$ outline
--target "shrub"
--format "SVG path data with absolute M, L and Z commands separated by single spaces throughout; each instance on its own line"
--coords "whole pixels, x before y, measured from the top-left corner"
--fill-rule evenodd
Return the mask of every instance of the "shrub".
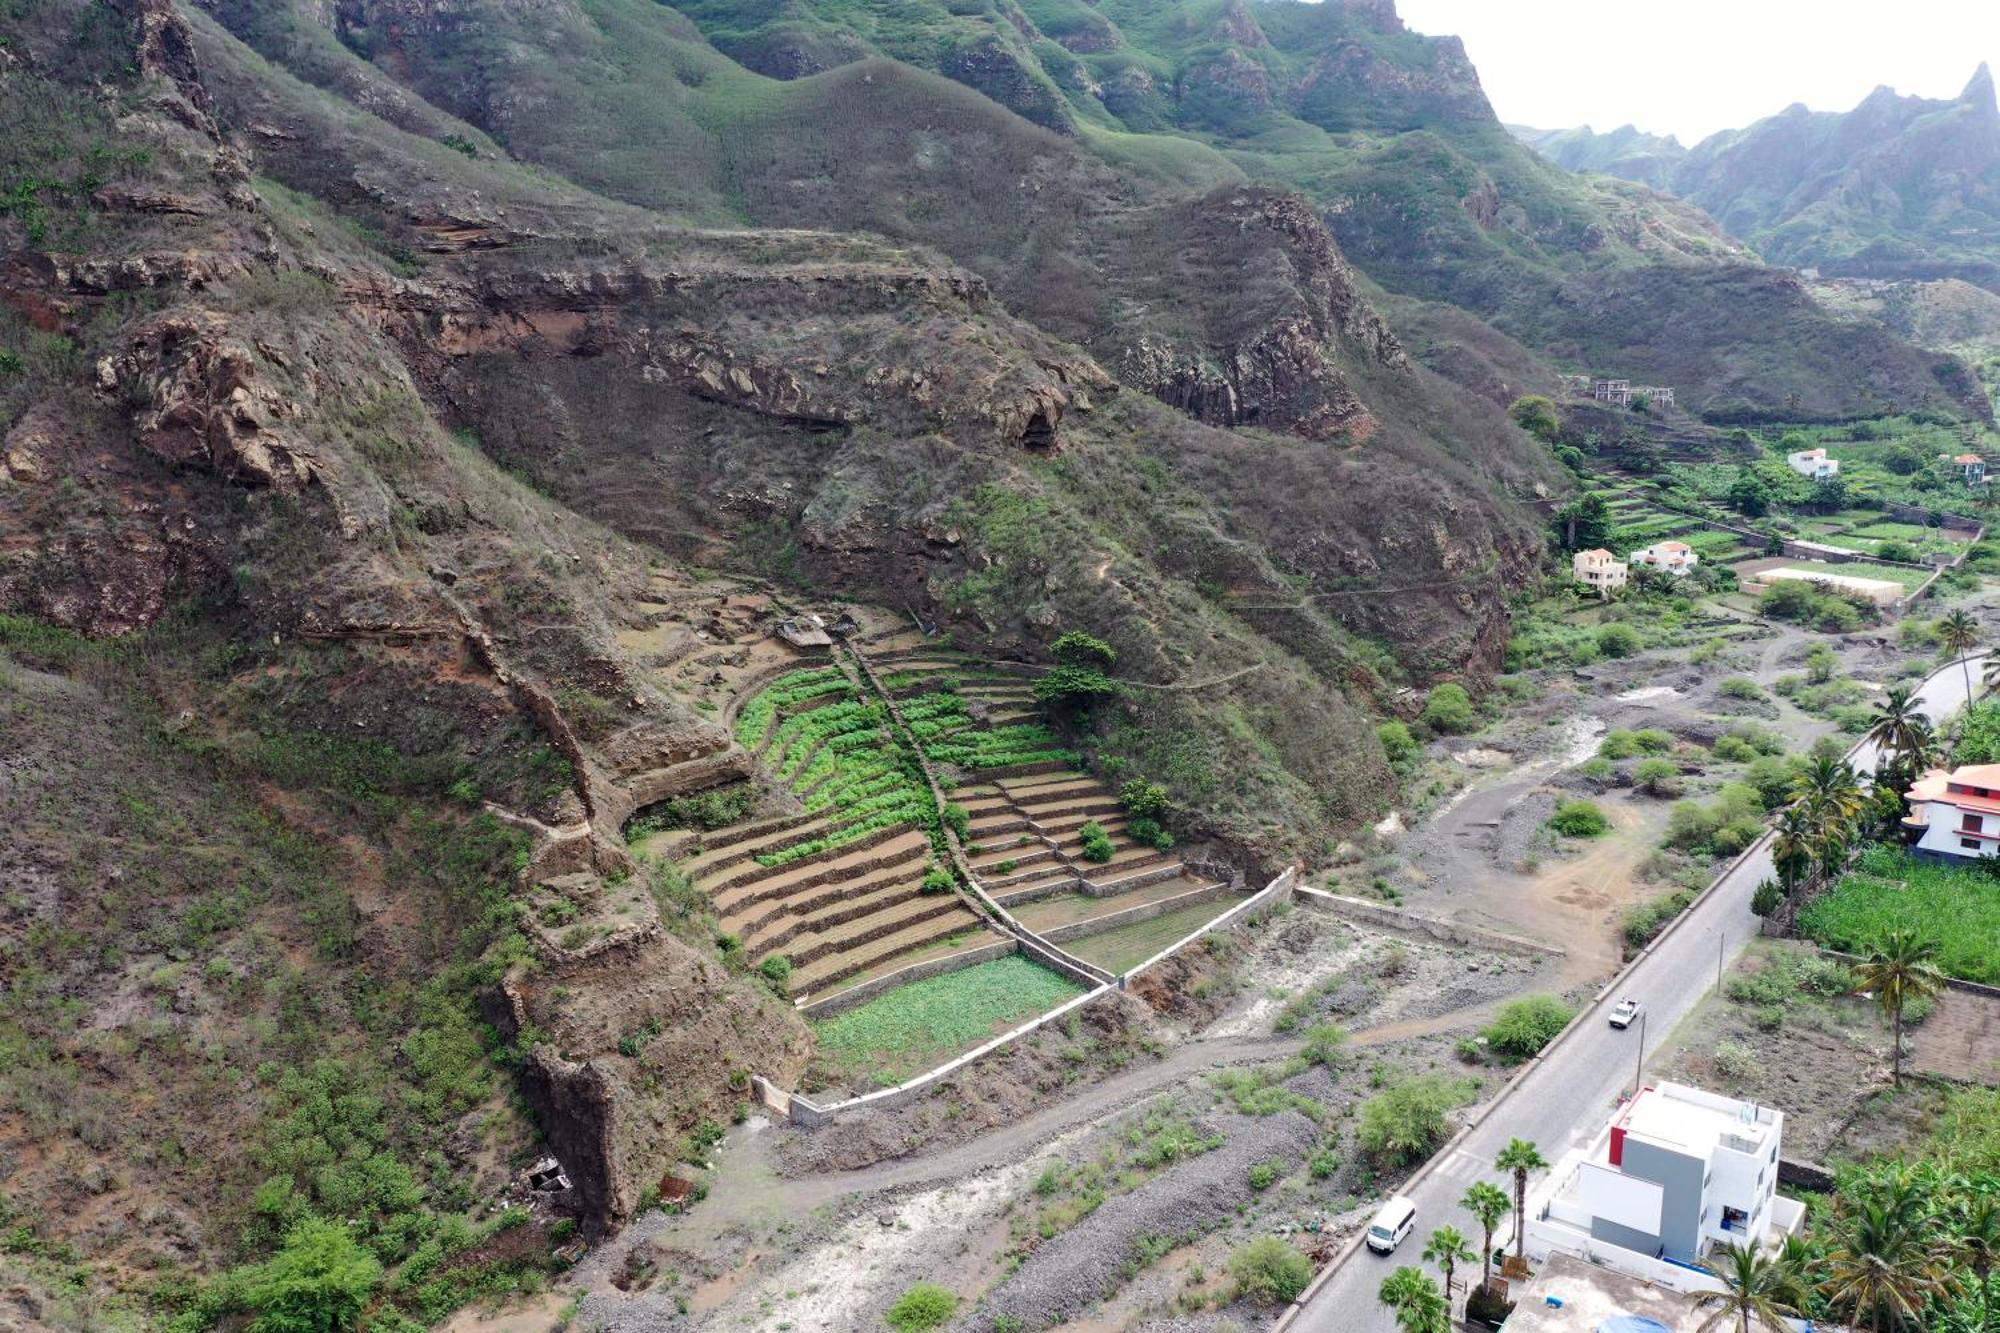
M 1766 697 L 1765 691 L 1753 680 L 1746 677 L 1737 676 L 1724 679 L 1718 687 L 1719 693 L 1726 697 L 1752 701 L 1761 700 Z
M 1377 729 L 1377 735 L 1386 756 L 1392 765 L 1402 766 L 1416 758 L 1420 752 L 1420 746 L 1407 725 L 1397 719 L 1382 723 Z
M 1468 694 L 1462 685 L 1448 682 L 1436 687 L 1430 694 L 1421 718 L 1425 724 L 1441 734 L 1461 734 L 1473 730 L 1477 722 L 1477 717 Z
M 1307 1031 L 1302 1055 L 1310 1063 L 1329 1066 L 1337 1066 L 1345 1061 L 1350 1039 L 1349 1033 L 1339 1025 L 1330 1023 L 1317 1025 Z
M 345 1225 L 309 1216 L 292 1228 L 278 1254 L 240 1278 L 239 1294 L 244 1304 L 259 1313 L 253 1326 L 261 1333 L 315 1333 L 352 1328 L 382 1280 L 382 1264 L 356 1241 Z
M 899 1333 L 916 1333 L 944 1326 L 956 1312 L 958 1299 L 955 1294 L 935 1284 L 919 1283 L 906 1290 L 885 1314 L 886 1322 Z
M 782 993 L 788 984 L 792 970 L 792 966 L 789 959 L 783 955 L 770 955 L 759 964 L 759 972 L 777 990 Z
M 1312 1280 L 1314 1270 L 1311 1261 L 1287 1242 L 1277 1237 L 1266 1236 L 1253 1240 L 1237 1248 L 1231 1255 L 1228 1267 L 1240 1296 L 1265 1305 L 1285 1304 L 1295 1299 Z
M 941 813 L 943 823 L 961 843 L 967 840 L 969 833 L 969 812 L 962 806 L 955 803 L 947 803 Z
M 1695 890 L 1682 889 L 1631 908 L 1625 914 L 1622 934 L 1627 948 L 1633 951 L 1643 948 L 1692 902 Z
M 926 895 L 937 895 L 951 893 L 955 887 L 955 881 L 952 873 L 940 866 L 933 866 L 925 872 L 919 892 Z
M 1642 645 L 1639 635 L 1629 625 L 1614 622 L 1600 626 L 1595 636 L 1595 644 L 1601 656 L 1614 659 L 1625 658 L 1640 650 Z
M 1759 883 L 1753 894 L 1751 906 L 1754 914 L 1766 919 L 1775 912 L 1783 899 L 1783 892 L 1775 881 L 1767 879 Z
M 1253 1190 L 1261 1191 L 1267 1189 L 1279 1178 L 1279 1167 L 1275 1164 L 1266 1162 L 1253 1165 L 1248 1172 L 1248 1182 Z
M 1435 1075 L 1416 1078 L 1383 1092 L 1363 1105 L 1358 1138 L 1361 1145 L 1385 1169 L 1411 1165 L 1426 1159 L 1450 1135 L 1448 1113 L 1466 1099 L 1464 1085 Z
M 1115 853 L 1115 848 L 1108 834 L 1101 824 L 1094 820 L 1084 823 L 1079 832 L 1082 856 L 1085 860 L 1095 863 L 1109 862 Z
M 1711 749 L 1712 755 L 1718 760 L 1734 763 L 1749 763 L 1755 761 L 1758 757 L 1757 751 L 1746 741 L 1736 736 L 1725 735 L 1717 739 Z
M 1761 1073 L 1761 1064 L 1752 1048 L 1745 1043 L 1733 1040 L 1724 1040 L 1717 1045 L 1714 1055 L 1714 1062 L 1718 1072 L 1733 1080 L 1743 1080 L 1755 1077 Z
M 1136 842 L 1164 851 L 1169 849 L 1175 844 L 1172 835 L 1155 819 L 1148 817 L 1138 817 L 1131 820 L 1126 830 L 1129 837 Z
M 1491 1048 L 1514 1060 L 1525 1060 L 1541 1052 L 1564 1028 L 1572 1019 L 1575 1011 L 1557 996 L 1536 994 L 1503 1004 L 1483 1034 Z
M 1167 789 L 1160 784 L 1140 779 L 1134 779 L 1123 784 L 1120 790 L 1120 800 L 1128 814 L 1135 819 L 1161 819 L 1167 812 L 1169 801 Z
M 1115 664 L 1118 654 L 1107 642 L 1080 631 L 1068 631 L 1058 637 L 1051 646 L 1051 652 L 1058 662 L 1073 666 L 1105 669 Z
M 1679 788 L 1675 780 L 1679 775 L 1679 769 L 1671 760 L 1655 757 L 1642 760 L 1633 770 L 1634 781 L 1639 789 L 1649 794 L 1659 796 L 1670 796 L 1678 794 Z
M 1673 749 L 1674 740 L 1670 734 L 1657 728 L 1635 730 L 1616 729 L 1607 733 L 1599 748 L 1599 754 L 1604 758 L 1618 760 L 1644 755 L 1665 755 Z
M 1561 802 L 1548 822 L 1550 827 L 1563 836 L 1574 837 L 1596 837 L 1608 830 L 1609 822 L 1602 810 L 1593 802 L 1581 799 L 1571 799 Z
M 1339 1156 L 1330 1149 L 1322 1149 L 1311 1156 L 1308 1163 L 1308 1175 L 1315 1180 L 1323 1180 L 1333 1177 L 1338 1171 L 1341 1164 Z

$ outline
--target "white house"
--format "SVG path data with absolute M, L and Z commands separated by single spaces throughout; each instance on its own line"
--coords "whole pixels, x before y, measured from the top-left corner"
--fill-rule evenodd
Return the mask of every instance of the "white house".
M 1814 480 L 1828 479 L 1838 475 L 1840 465 L 1838 461 L 1828 457 L 1823 447 L 1787 454 L 1787 465 L 1796 472 Z
M 1530 1252 L 1537 1260 L 1558 1252 L 1573 1255 L 1632 1276 L 1685 1291 L 1714 1282 L 1686 1267 L 1704 1262 L 1712 1250 L 1723 1243 L 1776 1245 L 1803 1223 L 1804 1205 L 1776 1194 L 1784 1117 L 1779 1110 L 1664 1081 L 1644 1088 L 1621 1106 L 1591 1143 L 1566 1155 L 1528 1195 L 1526 1230 Z
M 1942 860 L 1977 859 L 2000 853 L 2000 764 L 1962 766 L 1954 770 L 1930 769 L 1904 794 L 1911 807 L 1902 822 L 1905 828 L 1917 833 L 1916 854 Z
M 1966 453 L 1955 457 L 1950 461 L 1953 468 L 1967 484 L 1975 485 L 1984 483 L 1986 465 L 1981 455 Z
M 1593 589 L 1601 596 L 1607 596 L 1612 592 L 1624 587 L 1628 580 L 1629 568 L 1609 551 L 1601 548 L 1575 552 L 1572 563 L 1572 575 L 1575 580 Z
M 1653 567 L 1678 577 L 1690 573 L 1698 564 L 1699 556 L 1687 543 L 1669 539 L 1631 553 L 1627 557 L 1628 564 Z

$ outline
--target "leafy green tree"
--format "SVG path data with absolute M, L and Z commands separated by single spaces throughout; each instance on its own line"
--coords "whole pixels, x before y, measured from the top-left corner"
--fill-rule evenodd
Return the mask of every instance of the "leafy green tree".
M 1313 1279 L 1312 1261 L 1283 1239 L 1265 1235 L 1236 1248 L 1230 1257 L 1228 1267 L 1239 1293 L 1261 1304 L 1285 1304 L 1295 1299 Z
M 1892 1025 L 1892 1081 L 1900 1086 L 1905 1008 L 1911 1001 L 1932 998 L 1945 987 L 1946 977 L 1936 964 L 1937 948 L 1935 941 L 1920 939 L 1912 929 L 1891 930 L 1865 961 L 1854 968 L 1856 992 L 1872 992 L 1876 1002 Z
M 1610 510 L 1602 496 L 1591 492 L 1557 512 L 1554 522 L 1558 543 L 1562 550 L 1570 552 L 1606 546 L 1611 539 L 1613 525 Z
M 1545 443 L 1553 443 L 1559 433 L 1561 424 L 1556 404 L 1544 395 L 1528 395 L 1516 399 L 1509 409 L 1509 414 L 1515 423 Z
M 250 1328 L 256 1333 L 341 1333 L 355 1327 L 365 1306 L 383 1282 L 382 1264 L 359 1244 L 345 1226 L 316 1217 L 306 1217 L 291 1229 L 279 1254 L 241 1276 L 239 1290 L 242 1302 L 257 1314 Z
M 1494 1235 L 1498 1226 L 1511 1210 L 1512 1206 L 1505 1192 L 1489 1182 L 1481 1181 L 1470 1185 L 1460 1202 L 1462 1207 L 1480 1223 L 1484 1233 L 1484 1243 L 1481 1251 L 1482 1265 L 1482 1289 L 1490 1282 Z
M 1728 503 L 1739 512 L 1750 517 L 1760 517 L 1768 512 L 1772 499 L 1772 493 L 1769 483 L 1754 470 L 1746 466 L 1739 469 L 1727 492 Z
M 1829 646 L 1823 643 L 1813 643 L 1806 653 L 1806 662 L 1808 681 L 1813 684 L 1825 684 L 1831 680 L 1838 666 L 1838 657 Z
M 1547 1169 L 1549 1164 L 1532 1141 L 1515 1138 L 1496 1156 L 1495 1164 L 1500 1170 L 1511 1174 L 1513 1179 L 1515 1224 L 1515 1254 L 1517 1258 L 1523 1257 L 1525 1229 L 1525 1196 L 1529 1174 L 1535 1171 Z
M 1698 1326 L 1698 1333 L 1720 1333 L 1733 1328 L 1736 1333 L 1789 1333 L 1787 1318 L 1801 1313 L 1789 1302 L 1796 1281 L 1785 1265 L 1754 1242 L 1746 1247 L 1726 1242 L 1709 1260 L 1708 1268 L 1725 1284 L 1724 1290 L 1688 1293 L 1690 1307 L 1707 1315 Z
M 1051 646 L 1051 651 L 1058 662 L 1068 665 L 1106 670 L 1116 663 L 1118 652 L 1104 641 L 1081 631 L 1072 630 L 1060 635 Z

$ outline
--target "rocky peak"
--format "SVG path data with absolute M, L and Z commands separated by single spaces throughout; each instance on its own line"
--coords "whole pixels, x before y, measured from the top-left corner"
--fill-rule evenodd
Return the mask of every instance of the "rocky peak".
M 1982 61 L 1958 98 L 1961 103 L 1968 104 L 1990 116 L 2000 116 L 2000 99 L 1996 99 L 1996 90 L 1993 76 L 1988 63 Z

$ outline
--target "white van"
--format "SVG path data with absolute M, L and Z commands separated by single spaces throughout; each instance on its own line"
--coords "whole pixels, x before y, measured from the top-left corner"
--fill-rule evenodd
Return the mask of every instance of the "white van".
M 1397 1195 L 1387 1200 L 1378 1212 L 1366 1233 L 1366 1243 L 1371 1250 L 1384 1254 L 1392 1253 L 1414 1228 L 1416 1208 L 1413 1202 L 1405 1196 Z

